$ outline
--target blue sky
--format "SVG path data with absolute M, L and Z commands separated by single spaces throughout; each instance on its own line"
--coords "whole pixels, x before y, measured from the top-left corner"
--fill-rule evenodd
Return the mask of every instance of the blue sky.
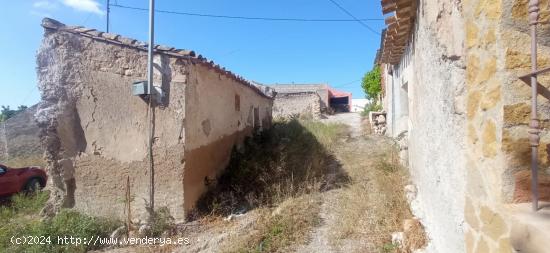
M 364 94 L 360 86 L 360 80 L 365 72 L 371 69 L 376 51 L 379 47 L 380 35 L 370 31 L 356 22 L 292 22 L 219 19 L 156 13 L 156 43 L 195 51 L 246 78 L 263 83 L 328 83 L 334 87 L 353 93 L 354 98 L 363 98 Z M 106 0 L 24 0 L 3 2 L 0 26 L 0 105 L 9 105 L 13 108 L 20 104 L 31 105 L 41 100 L 36 85 L 35 54 L 41 42 L 43 30 L 40 24 L 42 17 L 47 16 L 70 25 L 81 25 L 104 31 L 106 20 L 105 10 Z M 222 15 L 285 18 L 326 19 L 352 19 L 328 0 L 156 0 L 156 9 L 163 10 Z M 148 12 L 111 7 L 111 32 L 144 41 L 147 41 Z M 365 0 L 334 0 L 358 18 L 383 18 L 379 1 Z M 148 8 L 148 0 L 111 0 L 111 4 Z M 363 21 L 375 30 L 380 31 L 384 25 L 382 20 Z

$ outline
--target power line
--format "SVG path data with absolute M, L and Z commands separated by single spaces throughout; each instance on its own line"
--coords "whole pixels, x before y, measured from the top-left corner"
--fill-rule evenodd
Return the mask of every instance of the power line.
M 282 18 L 260 17 L 239 16 L 219 15 L 199 13 L 182 12 L 162 10 L 156 9 L 155 12 L 171 14 L 190 16 L 204 17 L 215 18 L 234 19 L 251 20 L 274 21 L 283 21 L 306 22 L 352 22 L 375 21 L 383 20 L 384 19 L 376 18 L 368 18 L 356 19 L 354 16 L 354 19 L 316 19 L 294 18 Z M 119 8 L 137 10 L 143 11 L 147 11 L 149 9 L 143 8 L 123 5 L 115 4 L 110 4 L 110 6 Z
M 333 87 L 335 88 L 341 88 L 355 83 L 362 80 L 363 79 L 359 79 L 346 83 Z
M 330 1 L 335 5 L 341 10 L 351 17 L 357 22 L 372 32 L 378 35 L 382 35 L 381 34 L 369 26 L 362 22 L 363 21 L 357 18 L 347 10 L 344 8 L 339 4 L 336 1 L 332 0 L 328 0 Z

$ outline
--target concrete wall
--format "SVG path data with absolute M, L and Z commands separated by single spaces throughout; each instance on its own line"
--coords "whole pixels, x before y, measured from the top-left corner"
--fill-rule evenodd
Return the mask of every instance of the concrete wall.
M 365 106 L 370 103 L 370 100 L 368 99 L 352 99 L 352 106 L 351 111 L 354 112 L 360 112 L 364 111 Z
M 308 93 L 280 93 L 276 95 L 273 107 L 273 118 L 286 118 L 300 116 L 310 116 L 314 118 L 320 118 L 321 112 L 321 100 L 317 93 L 313 92 Z
M 260 95 L 256 92 L 240 83 L 216 72 L 210 68 L 203 65 L 193 65 L 190 72 L 189 83 L 187 89 L 186 114 L 186 136 L 184 188 L 185 196 L 185 209 L 189 210 L 194 206 L 195 202 L 213 183 L 216 178 L 228 164 L 233 147 L 241 145 L 245 137 L 251 135 L 255 127 L 259 130 L 270 128 L 271 122 L 273 100 Z M 255 118 L 255 109 L 258 113 L 259 118 Z

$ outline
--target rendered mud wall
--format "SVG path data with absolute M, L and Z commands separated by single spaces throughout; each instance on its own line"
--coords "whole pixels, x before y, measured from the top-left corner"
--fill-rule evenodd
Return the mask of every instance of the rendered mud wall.
M 408 151 L 411 176 L 418 188 L 418 201 L 421 211 L 420 216 L 432 241 L 427 252 L 464 252 L 464 193 L 466 189 L 466 179 L 465 114 L 465 93 L 463 44 L 464 40 L 462 9 L 461 1 L 436 0 L 438 1 L 420 1 L 413 45 L 412 72 L 417 73 L 409 86 L 409 114 L 408 118 L 410 122 Z
M 187 89 L 186 112 L 186 145 L 185 158 L 186 156 L 184 183 L 185 201 L 185 209 L 189 210 L 193 208 L 196 201 L 207 189 L 215 184 L 217 178 L 228 164 L 232 150 L 239 147 L 243 142 L 246 136 L 250 136 L 255 131 L 269 128 L 271 124 L 273 99 L 258 95 L 255 91 L 239 83 L 215 72 L 203 65 L 193 65 L 190 72 Z
M 45 36 L 38 54 L 38 74 L 42 100 L 37 116 L 41 132 L 41 140 L 46 150 L 52 193 L 45 212 L 54 213 L 62 207 L 72 207 L 89 214 L 103 216 L 124 218 L 126 179 L 130 178 L 133 218 L 144 221 L 147 216 L 149 193 L 148 157 L 147 153 L 149 116 L 153 118 L 153 158 L 155 166 L 155 208 L 167 207 L 173 217 L 180 221 L 185 219 L 188 211 L 194 207 L 195 202 L 208 188 L 216 182 L 216 178 L 228 164 L 233 148 L 242 144 L 243 140 L 255 131 L 269 128 L 271 124 L 272 99 L 241 78 L 185 50 L 175 50 L 168 47 L 157 47 L 157 53 L 154 58 L 154 86 L 162 91 L 162 99 L 155 104 L 152 114 L 148 115 L 147 99 L 132 95 L 131 83 L 146 79 L 146 53 L 144 45 L 133 40 L 84 28 L 67 27 L 54 20 L 44 19 Z
M 275 98 L 273 108 L 273 118 L 288 118 L 300 116 L 307 116 L 312 117 L 318 119 L 321 115 L 321 100 L 317 93 L 313 92 L 308 93 L 278 93 Z
M 411 206 L 415 215 L 421 219 L 430 240 L 425 252 L 464 252 L 464 194 L 466 182 L 465 170 L 466 166 L 464 89 L 465 89 L 463 47 L 464 38 L 461 5 L 458 1 L 440 0 L 436 1 L 419 1 L 414 30 L 399 64 L 391 66 L 393 75 L 389 74 L 389 69 L 384 68 L 386 98 L 384 102 L 388 124 L 388 135 L 397 138 L 400 149 L 400 156 L 404 164 L 408 164 L 412 181 L 417 189 L 417 194 Z
M 148 198 L 147 135 L 148 116 L 147 103 L 141 98 L 131 94 L 131 82 L 146 79 L 146 53 L 141 50 L 75 34 L 54 28 L 60 25 L 46 19 L 44 40 L 37 56 L 39 86 L 42 98 L 37 116 L 42 132 L 42 142 L 46 150 L 52 193 L 46 212 L 54 213 L 61 207 L 71 207 L 92 215 L 124 218 L 126 179 L 130 176 L 133 218 L 144 220 L 146 214 L 145 207 Z M 154 146 L 156 207 L 167 206 L 174 217 L 180 219 L 184 218 L 183 205 L 183 182 L 185 130 L 185 93 L 188 67 L 185 60 L 156 55 L 155 85 L 160 86 L 166 95 L 161 103 L 154 109 L 155 129 L 155 139 Z

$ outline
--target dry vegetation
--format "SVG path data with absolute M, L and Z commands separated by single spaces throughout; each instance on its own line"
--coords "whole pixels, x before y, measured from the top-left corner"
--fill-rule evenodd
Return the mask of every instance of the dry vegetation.
M 412 223 L 406 242 L 406 249 L 400 249 L 391 243 L 391 233 L 403 230 L 403 223 L 412 217 L 403 189 L 408 179 L 405 168 L 398 165 L 398 155 L 392 141 L 383 137 L 368 135 L 357 138 L 348 138 L 349 130 L 345 125 L 294 119 L 276 122 L 272 129 L 247 141 L 243 150 L 233 152 L 230 165 L 215 187 L 199 201 L 197 211 L 190 216 L 199 226 L 190 226 L 191 230 L 176 231 L 181 236 L 200 238 L 202 242 L 190 251 L 243 252 L 285 252 L 298 251 L 310 243 L 315 236 L 313 232 L 321 227 L 328 227 L 328 234 L 320 239 L 326 239 L 333 249 L 318 249 L 323 252 L 332 252 L 335 248 L 343 252 L 364 252 L 399 253 L 423 247 L 426 242 L 421 224 Z M 39 235 L 67 233 L 105 235 L 115 228 L 114 223 L 84 216 L 74 212 L 64 211 L 61 216 L 50 221 L 40 222 L 37 215 L 45 200 L 44 194 L 33 198 L 16 197 L 13 205 L 0 208 L 1 219 L 9 221 L 0 227 L 0 239 L 9 234 L 29 233 Z M 57 246 L 48 250 L 52 252 L 82 252 L 91 248 L 66 248 Z M 39 160 L 22 160 L 10 166 L 41 165 Z M 229 215 L 247 213 L 236 222 L 222 221 Z M 174 227 L 160 224 L 155 231 L 157 236 Z M 174 252 L 174 246 L 154 247 L 156 252 Z M 150 252 L 150 248 L 133 247 L 127 252 Z M 10 251 L 38 250 L 38 248 L 18 248 L 10 247 Z M 0 240 L 0 248 L 9 246 L 7 241 Z M 368 126 L 368 122 L 362 122 L 363 127 Z M 328 216 L 332 221 L 324 220 Z M 184 248 L 185 253 L 191 248 Z
M 395 245 L 391 245 L 391 233 L 402 230 L 403 221 L 412 217 L 403 190 L 406 180 L 405 170 L 400 167 L 395 160 L 393 149 L 374 151 L 370 160 L 359 157 L 352 153 L 345 152 L 341 154 L 352 183 L 341 192 L 338 201 L 340 208 L 336 210 L 338 218 L 332 229 L 335 243 L 342 239 L 349 238 L 360 239 L 365 237 L 368 242 L 366 248 L 371 252 L 394 252 Z
M 307 242 L 311 229 L 319 224 L 319 212 L 321 201 L 319 194 L 308 194 L 296 198 L 291 197 L 279 204 L 277 208 L 260 207 L 258 218 L 251 232 L 238 237 L 228 242 L 227 247 L 223 252 L 290 252 L 289 248 L 294 245 L 298 245 Z
M 401 249 L 391 243 L 391 234 L 403 230 L 403 221 L 413 218 L 404 194 L 404 187 L 408 178 L 405 169 L 398 165 L 398 155 L 392 141 L 383 137 L 368 135 L 364 138 L 350 139 L 345 137 L 348 132 L 346 126 L 335 124 L 325 124 L 313 121 L 290 120 L 292 121 L 276 123 L 272 130 L 248 143 L 245 153 L 235 152 L 228 172 L 220 179 L 218 187 L 202 199 L 198 217 L 211 215 L 220 217 L 255 209 L 257 216 L 257 220 L 249 232 L 231 238 L 224 247 L 225 252 L 287 252 L 301 249 L 299 245 L 306 245 L 314 239 L 329 240 L 334 249 L 341 249 L 345 252 L 407 252 L 410 248 L 415 249 L 423 247 L 425 243 L 422 227 L 414 227 L 416 239 L 409 235 L 406 249 Z M 329 226 L 329 238 L 312 238 L 312 231 L 321 226 Z M 322 206 L 325 201 L 330 206 L 327 211 L 334 221 L 325 221 L 321 219 Z M 328 190 L 334 190 L 333 194 L 326 194 Z M 351 248 L 345 245 L 351 243 Z
M 405 196 L 404 187 L 408 182 L 409 176 L 406 169 L 399 164 L 399 155 L 394 142 L 387 138 L 379 136 L 371 135 L 369 122 L 365 120 L 361 122 L 365 136 L 361 139 L 339 146 L 335 151 L 339 160 L 343 163 L 343 167 L 350 179 L 350 183 L 338 191 L 338 197 L 333 206 L 336 222 L 331 224 L 331 243 L 339 248 L 349 240 L 356 240 L 365 242 L 357 252 L 409 252 L 413 249 L 418 249 L 424 247 L 426 243 L 425 235 L 422 226 L 418 223 L 407 222 L 413 217 L 408 203 Z M 407 233 L 404 247 L 400 248 L 391 242 L 391 233 L 404 231 L 404 223 L 412 224 L 411 233 Z
M 317 225 L 319 220 L 320 192 L 331 188 L 343 186 L 347 181 L 346 176 L 339 171 L 340 167 L 330 150 L 338 139 L 346 133 L 345 126 L 338 124 L 325 124 L 318 122 L 294 119 L 289 121 L 276 122 L 270 130 L 248 142 L 243 152 L 235 151 L 230 165 L 226 173 L 219 179 L 217 187 L 202 199 L 199 203 L 196 218 L 210 215 L 222 217 L 234 213 L 238 213 L 253 209 L 257 209 L 259 215 L 252 232 L 232 240 L 226 250 L 230 252 L 273 252 L 282 251 L 290 245 L 304 243 L 311 228 Z

